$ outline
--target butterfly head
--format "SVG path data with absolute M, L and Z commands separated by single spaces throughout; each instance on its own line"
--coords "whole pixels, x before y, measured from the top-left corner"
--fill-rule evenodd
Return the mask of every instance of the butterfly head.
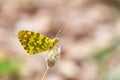
M 53 39 L 53 42 L 56 43 L 59 41 L 59 37 L 58 39 L 57 37 Z
M 54 38 L 53 38 L 51 42 L 52 44 L 51 43 L 51 48 L 50 49 L 54 47 L 59 40 L 60 39 L 56 37 Z

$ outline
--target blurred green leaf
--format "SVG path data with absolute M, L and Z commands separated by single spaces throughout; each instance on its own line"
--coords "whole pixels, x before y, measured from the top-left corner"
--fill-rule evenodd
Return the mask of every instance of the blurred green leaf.
M 116 48 L 120 45 L 120 41 L 115 42 L 117 41 L 113 42 L 114 43 L 107 48 L 101 51 L 100 51 L 93 56 L 93 59 L 100 60 L 104 59 L 107 55 L 111 54 L 115 49 L 116 51 Z
M 20 66 L 22 65 L 20 60 L 17 59 L 12 57 L 13 58 L 9 57 L 6 57 L 0 60 L 0 74 L 1 78 L 3 76 L 12 76 L 19 75 Z
M 120 80 L 120 66 L 117 67 L 112 71 L 111 72 L 109 75 L 109 80 Z

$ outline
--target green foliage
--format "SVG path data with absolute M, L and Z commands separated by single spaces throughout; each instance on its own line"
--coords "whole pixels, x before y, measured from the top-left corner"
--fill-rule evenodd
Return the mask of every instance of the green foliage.
M 8 77 L 12 76 L 16 76 L 19 75 L 20 65 L 21 67 L 21 61 L 17 59 L 12 57 L 13 58 L 9 57 L 5 57 L 1 59 L 0 60 L 0 77 L 4 77 L 8 76 Z
M 116 74 L 113 75 L 113 73 L 111 79 L 109 76 L 110 70 L 109 69 L 109 65 L 112 60 L 113 59 L 115 54 L 116 54 L 115 51 L 119 48 L 120 44 L 120 40 L 118 39 L 116 40 L 115 40 L 111 43 L 113 44 L 108 45 L 108 47 L 98 52 L 94 55 L 93 54 L 92 60 L 96 61 L 96 62 L 98 66 L 99 71 L 98 78 L 97 80 L 120 80 L 120 77 L 117 75 L 120 75 L 116 70 Z M 113 71 L 114 73 L 114 70 Z
M 100 60 L 104 59 L 105 58 L 112 53 L 113 53 L 113 50 L 114 52 L 119 45 L 120 45 L 120 41 L 115 42 L 117 41 L 114 42 L 114 43 L 109 46 L 109 47 L 105 49 L 100 51 L 93 56 L 93 59 Z
M 114 70 L 110 72 L 109 76 L 109 80 L 120 80 L 120 64 L 119 66 L 114 69 Z

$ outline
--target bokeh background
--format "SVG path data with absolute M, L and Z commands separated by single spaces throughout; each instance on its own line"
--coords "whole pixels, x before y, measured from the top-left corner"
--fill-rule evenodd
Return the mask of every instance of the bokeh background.
M 119 47 L 120 41 L 120 1 L 118 0 L 0 0 L 0 80 L 41 80 L 44 73 L 46 69 L 46 65 L 45 56 L 48 52 L 44 52 L 40 54 L 34 55 L 27 55 L 20 43 L 18 39 L 17 34 L 20 30 L 28 30 L 38 32 L 47 36 L 51 38 L 54 38 L 59 30 L 61 30 L 59 45 L 61 46 L 61 54 L 59 59 L 54 67 L 48 70 L 48 72 L 45 77 L 45 80 L 120 80 L 120 45 Z

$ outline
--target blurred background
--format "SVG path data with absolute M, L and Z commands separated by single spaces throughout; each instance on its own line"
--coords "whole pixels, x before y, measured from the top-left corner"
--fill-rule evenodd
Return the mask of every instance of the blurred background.
M 47 36 L 51 38 L 54 38 L 59 30 L 62 30 L 60 37 L 59 35 L 60 40 L 59 44 L 62 48 L 60 58 L 54 67 L 50 69 L 46 75 L 45 80 L 120 80 L 120 43 L 120 6 L 120 0 L 0 0 L 0 80 L 41 80 L 44 73 L 46 69 L 46 64 L 45 57 L 46 51 L 41 54 L 33 55 L 27 55 L 20 43 L 18 39 L 17 34 L 20 30 L 28 30 L 38 32 Z

